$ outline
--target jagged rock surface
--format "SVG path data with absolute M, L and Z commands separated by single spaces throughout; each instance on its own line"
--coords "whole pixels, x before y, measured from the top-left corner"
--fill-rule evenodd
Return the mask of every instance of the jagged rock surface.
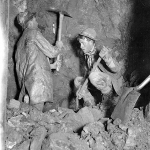
M 150 124 L 144 119 L 143 114 L 143 110 L 133 109 L 132 113 L 127 125 L 121 125 L 119 119 L 113 120 L 103 117 L 103 113 L 98 107 L 92 108 L 85 107 L 80 110 L 76 113 L 73 110 L 59 107 L 57 112 L 55 109 L 48 112 L 43 113 L 39 111 L 35 108 L 27 104 L 23 104 L 19 109 L 13 108 L 7 108 L 6 131 L 6 149 L 19 150 L 24 149 L 24 150 L 29 148 L 33 150 L 46 150 L 50 149 L 54 150 L 69 149 L 75 149 L 80 150 L 84 149 L 88 150 L 114 150 L 118 149 L 121 150 L 125 150 L 140 149 L 149 150 L 150 146 L 150 141 L 149 143 L 150 135 Z

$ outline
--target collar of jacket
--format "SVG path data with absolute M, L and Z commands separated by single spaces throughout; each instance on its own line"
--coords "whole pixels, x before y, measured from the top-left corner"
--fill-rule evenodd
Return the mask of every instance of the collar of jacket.
M 95 54 L 96 50 L 95 46 L 94 45 L 90 52 L 86 53 L 83 54 L 90 56 Z

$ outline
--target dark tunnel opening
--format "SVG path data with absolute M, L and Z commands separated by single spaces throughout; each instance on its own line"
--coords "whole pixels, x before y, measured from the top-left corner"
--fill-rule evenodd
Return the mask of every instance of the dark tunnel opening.
M 130 76 L 130 85 L 132 86 L 136 86 L 142 82 L 150 73 L 150 48 L 150 41 L 149 43 L 150 37 L 150 2 L 147 0 L 142 1 L 138 0 L 135 0 L 134 3 L 132 15 L 133 15 L 130 24 L 131 22 L 130 34 L 130 38 L 128 50 L 128 56 L 127 60 L 128 60 L 127 76 Z M 138 101 L 137 106 L 145 106 L 149 101 L 149 94 L 150 84 L 148 84 L 140 91 L 141 95 Z

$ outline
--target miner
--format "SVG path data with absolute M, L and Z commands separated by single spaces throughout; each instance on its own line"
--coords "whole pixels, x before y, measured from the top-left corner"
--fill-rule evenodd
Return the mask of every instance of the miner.
M 96 49 L 95 43 L 97 39 L 96 38 L 96 31 L 92 28 L 88 28 L 81 33 L 80 33 L 78 38 L 80 45 L 81 50 L 83 51 L 86 63 L 87 72 L 89 80 L 89 81 L 97 90 L 101 91 L 102 96 L 103 94 L 103 99 L 106 99 L 112 95 L 113 88 L 117 94 L 120 95 L 123 79 L 121 72 L 122 66 L 123 66 L 121 61 L 121 63 L 117 62 L 115 58 L 112 57 L 112 51 L 110 48 L 103 46 L 103 47 L 100 51 Z M 83 95 L 84 103 L 88 105 L 95 105 L 95 101 L 93 96 L 91 94 L 88 89 L 88 84 L 87 86 L 83 91 L 83 93 L 81 93 Z M 80 77 L 76 77 L 74 81 L 75 86 L 78 90 L 77 89 L 77 93 L 80 93 L 80 89 L 79 87 L 81 87 L 84 81 L 84 77 L 78 76 Z M 98 58 L 99 56 L 101 59 L 101 61 L 93 72 L 90 72 L 95 64 Z M 98 57 L 97 55 L 98 53 Z
M 19 22 L 24 29 L 22 36 L 19 41 L 17 46 L 17 50 L 15 55 L 16 63 L 16 70 L 21 91 L 18 99 L 22 101 L 22 98 L 26 95 L 30 96 L 29 97 L 30 104 L 34 106 L 39 110 L 43 110 L 44 102 L 53 102 L 53 82 L 51 69 L 55 69 L 60 66 L 60 62 L 57 62 L 57 61 L 52 64 L 49 63 L 49 58 L 56 58 L 61 51 L 63 44 L 60 40 L 60 42 L 56 42 L 56 46 L 51 45 L 43 36 L 40 31 L 38 27 L 38 24 L 36 20 L 36 14 L 34 13 L 29 13 L 25 12 L 25 13 L 19 15 L 18 20 L 19 18 Z

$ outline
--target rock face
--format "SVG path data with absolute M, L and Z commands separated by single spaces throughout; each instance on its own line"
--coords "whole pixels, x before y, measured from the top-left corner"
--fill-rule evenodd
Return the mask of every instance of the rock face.
M 17 88 L 17 84 L 15 81 L 16 75 L 15 77 L 14 55 L 16 47 L 15 46 L 20 34 L 20 28 L 15 18 L 20 11 L 26 9 L 30 12 L 37 12 L 37 19 L 41 30 L 46 39 L 51 43 L 54 44 L 56 40 L 57 36 L 58 18 L 55 13 L 49 13 L 45 10 L 48 10 L 52 7 L 64 9 L 66 11 L 73 17 L 71 18 L 65 16 L 63 21 L 62 36 L 62 40 L 64 44 L 63 57 L 63 65 L 60 72 L 55 72 L 54 77 L 54 97 L 55 101 L 62 101 L 68 98 L 70 91 L 70 83 L 74 78 L 80 74 L 80 70 L 79 59 L 77 56 L 77 50 L 79 50 L 79 46 L 75 39 L 78 34 L 87 27 L 91 27 L 95 29 L 97 33 L 97 38 L 98 40 L 96 44 L 99 49 L 104 45 L 109 47 L 113 49 L 117 54 L 119 59 L 125 58 L 126 54 L 126 50 L 128 41 L 127 38 L 128 24 L 130 20 L 132 4 L 127 0 L 110 0 L 106 1 L 98 0 L 40 0 L 15 0 L 10 2 L 10 39 L 9 61 L 8 96 L 7 94 L 8 99 L 14 98 L 19 90 Z

